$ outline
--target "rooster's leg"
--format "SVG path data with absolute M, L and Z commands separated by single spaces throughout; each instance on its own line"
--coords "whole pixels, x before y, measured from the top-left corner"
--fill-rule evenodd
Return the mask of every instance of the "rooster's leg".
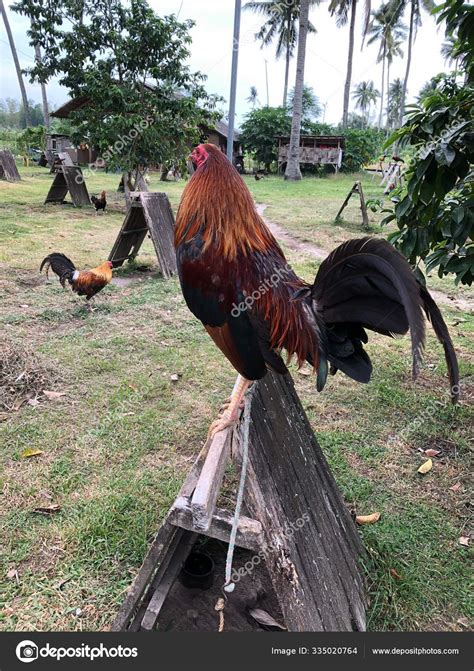
M 224 403 L 224 410 L 217 420 L 216 420 L 211 424 L 208 435 L 212 438 L 218 432 L 236 423 L 239 417 L 239 413 L 243 405 L 243 399 L 248 388 L 252 382 L 239 375 L 228 403 Z

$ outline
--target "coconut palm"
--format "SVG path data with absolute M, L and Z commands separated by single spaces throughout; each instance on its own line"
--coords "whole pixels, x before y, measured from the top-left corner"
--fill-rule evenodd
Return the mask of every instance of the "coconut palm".
M 378 127 L 381 128 L 385 95 L 385 72 L 386 64 L 390 65 L 395 55 L 401 55 L 401 50 L 400 45 L 405 35 L 405 28 L 401 22 L 400 15 L 394 12 L 393 4 L 389 2 L 382 5 L 376 10 L 372 12 L 372 19 L 367 30 L 369 36 L 368 45 L 379 42 L 379 50 L 377 58 L 377 63 L 382 62 L 382 79 Z
M 250 93 L 248 97 L 247 96 L 246 101 L 252 105 L 252 109 L 255 109 L 255 105 L 259 104 L 258 92 L 256 87 L 251 85 L 250 89 Z
M 277 38 L 276 55 L 277 59 L 285 54 L 285 74 L 283 98 L 283 106 L 286 106 L 287 100 L 289 72 L 290 61 L 294 54 L 298 39 L 298 19 L 300 11 L 301 0 L 258 0 L 247 2 L 243 8 L 262 15 L 267 19 L 255 36 L 261 43 L 262 48 L 269 45 Z M 308 32 L 315 33 L 316 29 L 310 21 L 308 27 Z M 309 6 L 317 5 L 320 0 L 309 0 Z
M 350 11 L 349 30 L 349 39 L 347 65 L 344 92 L 343 106 L 342 125 L 347 125 L 353 64 L 353 57 L 355 34 L 355 29 L 357 6 L 357 0 L 331 0 L 329 7 L 331 16 L 336 16 L 336 23 L 338 27 L 342 27 L 347 24 Z M 371 0 L 364 0 L 365 6 L 364 35 L 367 29 L 371 10 Z
M 388 94 L 387 117 L 387 126 L 390 128 L 395 128 L 398 123 L 402 101 L 403 85 L 403 79 L 397 78 L 389 85 Z
M 23 106 L 25 117 L 26 125 L 31 126 L 31 118 L 29 105 L 20 65 L 17 52 L 7 14 L 6 9 L 2 0 L 0 0 L 0 12 L 2 15 L 11 50 L 19 83 Z
M 410 13 L 409 24 L 407 58 L 405 75 L 403 83 L 402 102 L 398 125 L 402 126 L 409 77 L 411 66 L 413 44 L 416 37 L 417 30 L 422 24 L 421 16 L 423 8 L 430 14 L 434 8 L 435 4 L 433 0 L 391 0 L 394 12 L 397 17 L 401 17 L 408 6 Z
M 458 60 L 453 54 L 457 46 L 457 38 L 454 35 L 448 36 L 442 44 L 440 52 L 443 58 L 448 65 L 452 65 L 454 62 L 454 69 L 457 70 L 458 68 Z
M 377 100 L 380 96 L 380 92 L 376 89 L 372 80 L 367 81 L 363 81 L 359 83 L 353 92 L 352 97 L 356 103 L 356 107 L 360 109 L 367 125 L 371 106 L 376 104 Z
M 287 165 L 285 172 L 285 179 L 298 180 L 302 178 L 299 159 L 300 138 L 302 117 L 305 61 L 307 35 L 309 31 L 309 9 L 311 0 L 300 0 L 300 4 L 298 44 L 296 75 L 293 99 L 292 119 L 292 123 Z

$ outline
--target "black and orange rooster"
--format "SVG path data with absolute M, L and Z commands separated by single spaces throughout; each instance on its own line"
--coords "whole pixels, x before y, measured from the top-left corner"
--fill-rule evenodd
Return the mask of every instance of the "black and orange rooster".
M 47 276 L 50 267 L 57 276 L 64 289 L 67 280 L 73 291 L 81 296 L 85 295 L 88 302 L 108 284 L 111 282 L 113 265 L 110 261 L 106 261 L 95 268 L 88 270 L 77 270 L 73 262 L 62 253 L 52 253 L 44 258 L 40 266 L 40 273 L 45 267 Z M 91 310 L 90 303 L 87 303 L 88 308 Z
M 222 152 L 211 143 L 197 146 L 191 156 L 196 170 L 183 192 L 176 223 L 175 240 L 180 281 L 186 302 L 193 314 L 202 321 L 210 336 L 240 374 L 227 408 L 211 428 L 211 435 L 236 421 L 243 397 L 251 381 L 261 379 L 269 368 L 282 375 L 288 371 L 280 354 L 284 348 L 290 357 L 295 355 L 300 366 L 306 361 L 317 371 L 317 390 L 322 391 L 329 372 L 340 370 L 357 382 L 368 383 L 372 372 L 372 362 L 362 346 L 368 341 L 366 329 L 389 336 L 411 332 L 414 378 L 419 372 L 425 338 L 425 313 L 444 347 L 450 376 L 452 398 L 456 401 L 458 393 L 458 366 L 451 339 L 440 312 L 427 290 L 419 283 L 406 260 L 386 241 L 367 237 L 351 240 L 336 248 L 321 265 L 312 286 L 299 279 L 288 265 L 281 249 L 257 212 L 251 195 L 241 177 Z
M 97 214 L 101 209 L 105 214 L 106 206 L 107 206 L 106 193 L 105 191 L 101 191 L 100 197 L 95 196 L 91 196 L 91 201 L 94 205 Z

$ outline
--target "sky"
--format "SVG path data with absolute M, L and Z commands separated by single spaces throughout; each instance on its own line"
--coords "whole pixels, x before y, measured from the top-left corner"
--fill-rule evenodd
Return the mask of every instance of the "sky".
M 159 15 L 178 14 L 180 19 L 193 19 L 197 25 L 190 31 L 193 39 L 189 64 L 193 70 L 198 70 L 207 75 L 206 87 L 209 93 L 216 93 L 228 100 L 229 94 L 234 6 L 234 0 L 148 0 L 150 4 Z M 342 114 L 343 93 L 347 61 L 348 28 L 338 28 L 328 11 L 328 2 L 323 2 L 311 10 L 310 19 L 317 28 L 317 34 L 308 36 L 305 76 L 305 82 L 313 88 L 325 109 L 324 120 L 329 123 L 338 123 Z M 283 59 L 275 60 L 275 48 L 271 46 L 262 50 L 254 37 L 262 22 L 262 17 L 243 9 L 242 15 L 237 97 L 237 126 L 251 107 L 246 100 L 251 86 L 256 86 L 262 106 L 267 103 L 265 65 L 267 60 L 270 105 L 279 105 L 282 101 L 285 63 Z M 422 26 L 418 32 L 414 47 L 408 91 L 408 103 L 413 100 L 422 86 L 432 76 L 448 69 L 439 52 L 445 33 L 438 29 L 433 18 L 424 13 Z M 382 73 L 381 64 L 376 64 L 378 47 L 374 45 L 361 48 L 362 38 L 363 4 L 359 2 L 352 85 L 371 78 L 380 91 Z M 20 98 L 19 89 L 3 22 L 0 27 L 0 98 Z M 10 11 L 10 21 L 22 68 L 33 64 L 33 49 L 29 46 L 26 32 L 28 28 L 27 20 Z M 52 110 L 68 99 L 67 92 L 56 82 L 49 82 L 48 97 Z M 405 59 L 398 58 L 392 64 L 390 78 L 404 77 Z M 41 97 L 38 85 L 26 83 L 29 97 L 40 103 Z M 296 63 L 293 58 L 290 73 L 290 89 L 294 83 Z M 351 111 L 355 106 L 351 100 Z

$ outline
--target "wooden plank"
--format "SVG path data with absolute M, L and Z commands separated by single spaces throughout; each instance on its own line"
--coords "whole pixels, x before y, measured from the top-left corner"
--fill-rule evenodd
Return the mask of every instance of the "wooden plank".
M 73 203 L 75 207 L 91 207 L 91 202 L 83 174 L 81 169 L 79 166 L 63 165 L 61 167 L 61 171 L 64 175 L 65 180 Z
M 364 229 L 369 230 L 370 226 L 369 221 L 365 199 L 361 182 L 358 180 L 357 184 L 360 201 L 361 210 L 362 214 L 363 225 Z
M 191 501 L 191 509 L 195 529 L 201 531 L 208 531 L 211 524 L 212 518 L 216 504 L 230 451 L 231 439 L 231 432 L 227 430 L 217 432 L 212 441 Z
M 236 540 L 237 546 L 257 552 L 261 549 L 263 542 L 263 532 L 262 525 L 256 520 L 242 515 L 239 519 Z M 230 539 L 230 535 L 233 523 L 233 515 L 229 514 L 226 510 L 220 508 L 216 508 L 212 517 L 211 522 L 206 534 L 208 536 L 222 541 L 228 543 Z M 178 497 L 170 511 L 169 518 L 170 522 L 190 531 L 196 531 L 191 509 L 191 503 L 189 497 Z
M 296 393 L 290 376 L 279 376 L 269 372 L 258 384 L 253 396 L 249 445 L 249 467 L 247 479 L 246 503 L 251 516 L 262 523 L 265 537 L 267 566 L 289 630 L 294 631 L 339 631 L 364 630 L 366 601 L 364 580 L 359 558 L 363 553 L 362 544 Z
M 356 192 L 357 183 L 355 183 L 348 194 L 343 203 L 335 218 L 337 220 L 340 216 L 347 205 L 353 193 Z
M 64 200 L 68 192 L 68 187 L 63 173 L 64 172 L 60 171 L 55 173 L 55 176 L 52 183 L 45 200 L 45 204 L 49 203 L 54 202 L 62 203 Z
M 177 265 L 174 244 L 174 218 L 169 200 L 165 193 L 154 193 L 148 192 L 140 194 L 146 221 L 159 263 L 162 275 L 167 279 L 171 278 L 177 271 Z
M 141 629 L 150 631 L 154 628 L 161 609 L 167 596 L 183 565 L 197 539 L 197 534 L 179 529 L 179 539 L 175 547 L 160 567 L 160 579 L 153 595 L 147 607 L 141 622 Z

